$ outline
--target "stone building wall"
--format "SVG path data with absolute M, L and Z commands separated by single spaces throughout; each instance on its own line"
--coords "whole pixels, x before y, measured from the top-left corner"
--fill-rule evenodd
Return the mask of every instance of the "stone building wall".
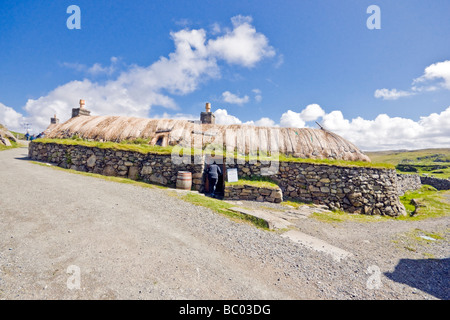
M 224 192 L 224 198 L 231 200 L 249 200 L 265 202 L 270 202 L 279 203 L 283 201 L 283 194 L 280 188 L 274 188 L 258 187 L 250 185 L 243 184 L 241 185 L 226 185 Z
M 336 166 L 297 162 L 271 162 L 272 167 L 267 170 L 267 164 L 259 161 L 251 162 L 230 162 L 225 163 L 227 168 L 237 168 L 239 178 L 266 175 L 277 183 L 281 190 L 283 198 L 287 198 L 319 204 L 353 213 L 396 216 L 406 214 L 404 206 L 400 203 L 398 195 L 397 177 L 394 169 L 388 169 Z M 74 146 L 51 143 L 45 144 L 33 141 L 29 147 L 29 157 L 33 159 L 55 163 L 59 166 L 76 170 L 136 179 L 175 187 L 178 171 L 192 171 L 193 183 L 193 189 L 202 191 L 203 183 L 204 159 L 197 159 L 192 156 L 187 158 L 184 163 L 177 164 L 172 161 L 171 155 L 144 154 L 130 151 L 120 151 L 81 146 Z
M 194 190 L 200 190 L 202 183 L 203 162 L 195 160 L 193 155 L 186 163 L 174 164 L 170 155 L 150 154 L 143 154 L 138 152 L 96 148 L 83 146 L 76 146 L 51 143 L 46 144 L 33 142 L 29 146 L 29 157 L 32 159 L 54 163 L 61 167 L 79 171 L 95 173 L 110 176 L 115 176 L 155 183 L 166 186 L 176 186 L 178 171 L 189 171 L 193 173 L 192 177 L 193 187 Z
M 269 177 L 278 184 L 283 193 L 283 197 L 318 204 L 324 204 L 333 209 L 340 209 L 352 213 L 358 213 L 374 215 L 385 215 L 394 216 L 407 214 L 399 199 L 397 192 L 397 177 L 394 169 L 334 166 L 299 162 L 280 162 L 272 167 L 278 167 Z M 227 167 L 238 169 L 238 176 L 242 178 L 261 175 L 263 169 L 268 169 L 269 165 L 258 161 L 253 163 L 227 163 Z

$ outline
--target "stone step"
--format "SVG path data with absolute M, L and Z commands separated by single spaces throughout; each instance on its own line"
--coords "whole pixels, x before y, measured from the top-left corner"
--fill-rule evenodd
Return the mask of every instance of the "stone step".
M 229 210 L 247 215 L 253 216 L 260 219 L 264 220 L 267 224 L 269 229 L 273 230 L 274 229 L 283 229 L 287 228 L 292 225 L 292 223 L 282 218 L 276 216 L 268 212 L 260 210 L 256 210 L 246 209 L 238 207 L 231 207 L 233 208 L 229 208 Z
M 320 239 L 304 233 L 297 230 L 291 230 L 282 234 L 281 236 L 289 239 L 306 247 L 319 252 L 322 252 L 331 256 L 334 260 L 338 262 L 349 257 L 353 256 L 353 254 L 342 249 L 334 246 Z

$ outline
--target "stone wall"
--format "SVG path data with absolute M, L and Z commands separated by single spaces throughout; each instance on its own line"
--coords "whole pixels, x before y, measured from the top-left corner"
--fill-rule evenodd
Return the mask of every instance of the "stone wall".
M 193 190 L 199 190 L 202 186 L 203 161 L 196 161 L 200 164 L 195 164 L 193 155 L 186 163 L 174 164 L 170 155 L 146 154 L 130 151 L 121 151 L 81 146 L 76 146 L 51 143 L 44 144 L 42 143 L 31 142 L 29 146 L 29 157 L 32 159 L 54 163 L 61 167 L 79 171 L 95 173 L 110 176 L 115 176 L 122 177 L 154 183 L 166 186 L 176 186 L 178 171 L 188 171 L 192 172 Z
M 422 185 L 421 180 L 419 176 L 415 174 L 397 174 L 397 192 L 399 196 L 403 196 L 406 191 L 420 189 Z
M 258 187 L 245 184 L 240 185 L 226 185 L 224 192 L 224 198 L 231 200 L 249 200 L 265 202 L 270 202 L 279 203 L 283 201 L 283 194 L 280 188 L 274 188 Z
M 430 185 L 437 189 L 438 190 L 450 190 L 450 180 L 448 179 L 441 179 L 432 177 L 420 176 L 421 183 L 425 185 Z
M 336 166 L 296 162 L 272 162 L 272 167 L 266 172 L 268 164 L 259 161 L 253 162 L 242 162 L 230 161 L 226 163 L 226 168 L 238 168 L 238 177 L 242 178 L 254 176 L 267 175 L 278 184 L 284 197 L 307 202 L 326 205 L 332 209 L 336 208 L 352 213 L 395 216 L 407 214 L 404 207 L 400 202 L 397 192 L 397 177 L 394 169 L 386 169 Z M 197 159 L 193 156 L 185 158 L 185 162 L 177 164 L 172 161 L 171 155 L 144 154 L 130 151 L 120 151 L 90 147 L 65 145 L 53 143 L 44 144 L 32 141 L 29 147 L 29 158 L 54 163 L 62 167 L 82 171 L 136 179 L 168 186 L 175 186 L 177 177 L 178 171 L 192 171 L 193 183 L 193 189 L 202 191 L 203 183 L 204 159 Z
M 397 177 L 394 169 L 334 166 L 299 162 L 280 162 L 273 166 L 278 169 L 267 175 L 280 186 L 284 197 L 317 204 L 324 204 L 333 209 L 340 209 L 352 213 L 360 213 L 364 214 L 397 216 L 406 214 L 406 210 L 399 200 L 397 192 Z M 258 161 L 254 163 L 227 163 L 227 168 L 238 168 L 238 176 L 242 178 L 261 175 L 262 170 L 267 169 L 269 165 Z

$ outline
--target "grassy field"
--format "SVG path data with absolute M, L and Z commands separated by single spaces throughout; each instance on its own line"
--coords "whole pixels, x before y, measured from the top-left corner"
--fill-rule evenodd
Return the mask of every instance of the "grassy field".
M 14 148 L 22 147 L 23 145 L 19 143 L 13 142 L 15 141 L 9 141 L 11 142 L 11 146 L 5 146 L 2 144 L 0 144 L 0 151 L 6 150 Z
M 425 174 L 439 178 L 450 178 L 450 148 L 442 148 L 440 149 L 427 149 L 404 151 L 403 150 L 393 151 L 365 152 L 374 163 L 386 163 L 396 166 L 398 173 L 410 173 Z

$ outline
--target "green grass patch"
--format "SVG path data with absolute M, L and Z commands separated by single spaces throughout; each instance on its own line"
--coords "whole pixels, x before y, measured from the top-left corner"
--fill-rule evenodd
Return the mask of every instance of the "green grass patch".
M 391 240 L 399 248 L 416 253 L 423 255 L 426 259 L 435 259 L 434 255 L 429 253 L 425 251 L 428 246 L 434 243 L 438 243 L 446 240 L 446 235 L 448 235 L 449 229 L 442 229 L 442 233 L 440 232 L 430 232 L 417 228 L 404 232 L 403 232 L 396 235 L 395 239 Z
M 94 148 L 105 149 L 110 149 L 120 151 L 129 151 L 136 152 L 144 154 L 150 153 L 155 154 L 159 154 L 170 155 L 175 148 L 171 146 L 164 147 L 158 146 L 154 146 L 147 144 L 130 143 L 130 141 L 118 142 L 110 142 L 88 141 L 75 136 L 70 139 L 54 139 L 42 138 L 32 141 L 45 144 L 52 143 L 64 145 L 76 145 Z M 190 151 L 187 149 L 181 149 L 180 154 L 183 154 L 184 150 Z
M 214 198 L 207 197 L 203 195 L 195 193 L 185 193 L 187 194 L 179 195 L 176 196 L 185 201 L 195 205 L 205 207 L 230 218 L 235 221 L 241 222 L 244 221 L 249 222 L 259 228 L 266 229 L 268 230 L 268 227 L 264 220 L 251 216 L 243 214 L 229 210 L 230 208 L 236 206 Z
M 313 205 L 312 202 L 304 202 L 299 200 L 291 199 L 287 199 L 280 203 L 282 206 L 291 207 L 295 208 L 296 209 L 302 206 L 306 205 L 311 206 Z
M 373 162 L 382 162 L 397 166 L 399 173 L 414 173 L 422 175 L 426 174 L 437 178 L 450 179 L 450 148 L 441 148 L 437 149 L 426 149 L 406 151 L 391 151 L 365 152 L 371 158 Z
M 375 215 L 353 214 L 338 210 L 335 210 L 330 212 L 314 212 L 310 217 L 320 221 L 335 224 L 337 223 L 350 222 L 366 223 L 386 221 L 395 219 L 387 216 Z
M 180 148 L 176 146 L 167 146 L 165 147 L 148 145 L 149 139 L 124 140 L 120 142 L 102 142 L 85 140 L 75 135 L 70 139 L 57 139 L 41 138 L 33 141 L 44 143 L 53 143 L 65 145 L 78 145 L 95 148 L 108 149 L 139 152 L 145 154 L 149 153 L 160 154 L 172 154 L 174 151 L 181 155 L 186 152 L 192 155 L 203 153 L 208 154 L 212 153 L 204 150 L 197 150 L 193 148 Z M 237 152 L 232 153 L 220 152 L 219 148 L 214 154 L 226 158 L 235 160 L 255 161 L 296 162 L 335 166 L 350 167 L 363 167 L 372 168 L 395 169 L 395 166 L 387 163 L 374 163 L 362 161 L 352 161 L 328 159 L 321 159 L 299 158 L 281 154 L 275 154 L 268 156 L 264 154 L 248 155 L 237 154 Z
M 0 151 L 2 151 L 16 148 L 23 147 L 24 147 L 24 145 L 13 141 L 9 141 L 11 142 L 11 146 L 5 146 L 2 144 L 0 144 Z
M 407 191 L 400 199 L 408 213 L 408 217 L 400 217 L 397 219 L 418 220 L 446 216 L 450 215 L 450 205 L 449 201 L 450 197 L 450 190 L 438 191 L 431 186 L 423 185 L 420 190 L 411 191 Z M 415 206 L 410 202 L 413 199 L 424 207 L 419 207 L 416 213 L 412 217 L 411 214 L 415 211 Z
M 10 131 L 14 136 L 15 137 L 19 139 L 20 140 L 26 140 L 25 135 L 24 133 L 14 132 L 16 131 Z
M 282 162 L 296 162 L 327 165 L 333 166 L 350 167 L 364 167 L 368 168 L 389 169 L 395 169 L 395 166 L 391 164 L 382 162 L 374 162 L 358 161 L 354 161 L 331 159 L 319 159 L 301 158 L 291 157 L 293 156 L 280 155 L 278 159 Z
M 235 182 L 227 182 L 224 184 L 232 186 L 239 185 L 243 186 L 245 185 L 262 188 L 275 189 L 273 190 L 279 189 L 278 184 L 274 181 L 268 177 L 264 176 L 254 176 L 250 177 L 242 178 Z

